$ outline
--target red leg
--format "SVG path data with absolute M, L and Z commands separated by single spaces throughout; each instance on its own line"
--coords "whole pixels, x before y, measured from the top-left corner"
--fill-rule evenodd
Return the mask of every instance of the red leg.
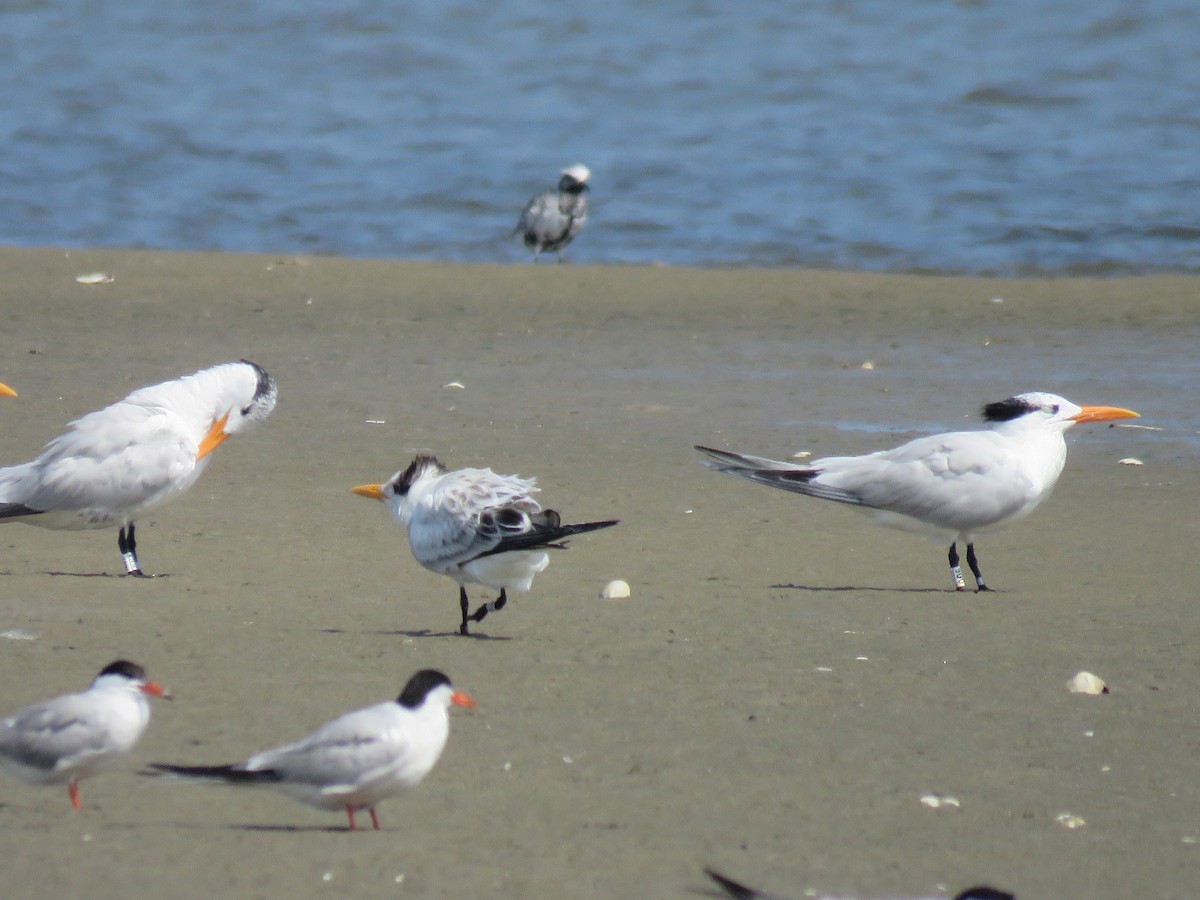
M 68 789 L 72 806 L 74 809 L 81 809 L 81 801 L 79 795 L 78 784 L 73 781 L 68 783 Z
M 382 830 L 375 808 L 372 806 L 369 810 L 374 829 L 378 831 Z
M 355 812 L 353 807 L 347 805 L 346 810 L 349 822 L 349 831 L 354 832 L 356 829 Z

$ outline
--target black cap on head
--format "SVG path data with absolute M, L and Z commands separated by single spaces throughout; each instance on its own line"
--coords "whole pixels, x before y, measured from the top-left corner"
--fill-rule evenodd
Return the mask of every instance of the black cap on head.
M 409 490 L 418 479 L 431 472 L 439 474 L 446 472 L 446 468 L 434 455 L 422 454 L 414 458 L 410 465 L 394 479 L 394 493 L 399 496 L 406 496 Z
M 397 700 L 400 705 L 410 709 L 415 709 L 421 706 L 430 692 L 441 686 L 451 686 L 450 679 L 443 673 L 437 670 L 426 669 L 418 672 L 410 678 Z
M 1017 396 L 986 404 L 982 410 L 982 415 L 985 422 L 994 423 L 1011 421 L 1043 407 L 1032 402 L 1028 398 Z
M 137 664 L 127 660 L 121 659 L 111 663 L 99 672 L 97 677 L 108 675 L 121 675 L 132 680 L 144 681 L 146 674 L 144 668 Z

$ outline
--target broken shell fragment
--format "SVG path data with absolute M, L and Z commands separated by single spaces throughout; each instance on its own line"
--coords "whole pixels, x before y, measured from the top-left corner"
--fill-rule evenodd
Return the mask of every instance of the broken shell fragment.
M 1068 690 L 1073 693 L 1080 693 L 1096 695 L 1110 692 L 1104 681 L 1097 676 L 1087 671 L 1079 671 L 1067 684 Z
M 1055 820 L 1058 824 L 1067 829 L 1072 830 L 1084 827 L 1087 823 L 1082 817 L 1066 812 L 1056 815 Z
M 600 599 L 628 599 L 631 595 L 631 590 L 629 584 L 625 581 L 620 579 L 616 579 L 605 585 L 600 594 Z
M 925 806 L 936 809 L 945 807 L 960 808 L 961 806 L 960 801 L 956 798 L 949 795 L 933 793 L 928 793 L 921 796 L 920 801 Z
M 1118 464 L 1130 466 L 1143 466 L 1144 462 L 1139 459 L 1130 457 L 1119 459 Z
M 114 277 L 106 273 L 98 272 L 77 275 L 74 280 L 78 283 L 83 284 L 104 284 L 111 283 L 115 280 Z

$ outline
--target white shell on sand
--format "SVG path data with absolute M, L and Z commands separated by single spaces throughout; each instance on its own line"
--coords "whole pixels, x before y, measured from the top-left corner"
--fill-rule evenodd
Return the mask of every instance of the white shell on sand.
M 949 795 L 933 793 L 928 793 L 921 796 L 920 801 L 925 806 L 936 809 L 945 807 L 960 808 L 961 805 L 958 799 Z
M 97 272 L 94 273 L 82 274 L 75 277 L 76 282 L 82 284 L 104 284 L 111 283 L 115 280 L 113 276 L 105 273 Z
M 625 599 L 631 597 L 631 590 L 629 584 L 625 581 L 620 579 L 616 579 L 605 585 L 600 594 L 600 599 Z
M 1080 693 L 1096 695 L 1109 692 L 1105 682 L 1097 676 L 1087 671 L 1079 671 L 1067 684 L 1067 689 L 1073 693 Z
M 1084 827 L 1087 823 L 1082 817 L 1069 813 L 1065 812 L 1055 816 L 1055 821 L 1063 827 L 1072 830 Z
M 1119 460 L 1119 464 L 1130 466 L 1143 466 L 1144 462 L 1139 459 L 1131 457 L 1127 457 Z

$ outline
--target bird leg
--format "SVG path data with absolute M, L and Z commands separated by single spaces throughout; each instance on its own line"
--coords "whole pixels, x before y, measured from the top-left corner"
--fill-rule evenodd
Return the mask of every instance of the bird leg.
M 376 811 L 375 807 L 370 807 L 369 811 L 373 826 L 376 831 L 382 830 Z
M 968 542 L 966 557 L 969 566 L 975 577 L 977 584 L 977 591 L 988 591 L 990 590 L 984 581 L 976 556 L 973 542 Z
M 482 621 L 489 612 L 493 612 L 501 610 L 507 602 L 506 589 L 502 587 L 500 593 L 495 601 L 482 604 L 470 618 L 477 622 Z
M 468 624 L 469 616 L 469 598 L 464 585 L 460 585 L 460 603 L 462 618 L 460 629 L 460 635 L 469 635 L 469 630 Z
M 126 570 L 126 574 L 138 577 L 147 577 L 140 567 L 136 552 L 135 529 L 135 523 L 131 522 L 126 526 L 121 526 L 118 535 L 118 544 Z
M 81 809 L 81 802 L 79 794 L 78 784 L 75 780 L 68 783 L 68 790 L 72 806 L 75 809 Z
M 348 830 L 352 832 L 357 830 L 355 818 L 355 811 L 352 806 L 346 805 L 346 811 L 349 822 L 349 828 Z
M 957 542 L 952 542 L 949 548 L 948 559 L 956 591 L 961 591 L 965 590 L 965 583 L 960 564 L 960 558 L 957 549 Z M 969 549 L 969 554 L 973 552 Z

